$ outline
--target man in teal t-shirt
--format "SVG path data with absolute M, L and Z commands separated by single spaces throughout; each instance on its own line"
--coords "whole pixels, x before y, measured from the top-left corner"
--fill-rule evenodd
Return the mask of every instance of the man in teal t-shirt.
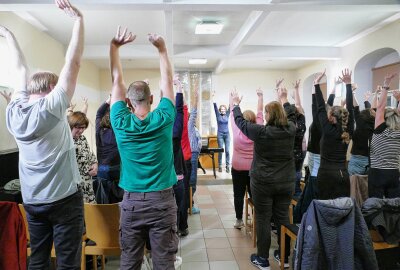
M 121 206 L 121 215 L 120 226 L 121 230 L 120 243 L 122 251 L 120 265 L 121 270 L 128 269 L 141 269 L 143 255 L 146 239 L 149 238 L 152 247 L 153 269 L 174 269 L 175 255 L 178 247 L 177 228 L 176 222 L 177 208 L 172 187 L 177 181 L 173 163 L 172 132 L 176 114 L 174 100 L 172 70 L 163 38 L 154 34 L 149 34 L 149 40 L 158 50 L 160 58 L 161 86 L 163 97 L 155 111 L 150 111 L 153 100 L 148 84 L 142 81 L 132 82 L 127 91 L 123 80 L 122 69 L 119 57 L 119 47 L 134 40 L 135 36 L 125 30 L 121 35 L 119 28 L 117 34 L 113 39 L 110 46 L 110 55 L 113 84 L 112 90 L 110 118 L 112 127 L 114 131 L 121 159 L 121 170 L 120 185 L 125 191 Z M 125 101 L 126 93 L 133 107 L 134 113 L 129 110 Z

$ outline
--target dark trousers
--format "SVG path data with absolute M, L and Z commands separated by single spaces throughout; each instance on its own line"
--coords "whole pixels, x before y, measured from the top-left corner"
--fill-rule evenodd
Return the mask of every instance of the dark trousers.
M 56 251 L 57 269 L 80 269 L 82 245 L 83 223 L 84 219 L 83 212 L 83 196 L 80 190 L 74 194 L 56 202 L 45 204 L 36 205 L 30 204 L 23 204 L 27 214 L 27 218 L 30 236 L 30 240 L 31 254 L 29 264 L 29 270 L 45 270 L 50 269 L 50 255 L 53 243 Z
M 283 224 L 289 224 L 288 208 L 294 191 L 294 182 L 267 184 L 260 185 L 251 180 L 251 191 L 252 193 L 256 216 L 257 251 L 257 255 L 262 257 L 268 259 L 271 242 L 271 218 L 273 218 L 278 228 L 278 239 L 280 239 L 280 226 Z M 285 259 L 290 255 L 290 238 L 287 236 L 285 243 Z M 280 240 L 278 240 L 278 244 L 280 244 Z
M 233 184 L 234 200 L 235 211 L 236 215 L 236 219 L 242 219 L 243 217 L 243 210 L 244 198 L 246 190 L 246 186 L 249 194 L 249 197 L 251 197 L 250 184 L 250 180 L 249 171 L 238 171 L 233 168 L 232 169 L 232 180 Z
M 320 167 L 318 171 L 317 180 L 317 199 L 324 200 L 331 199 L 335 199 L 341 197 L 350 197 L 350 182 L 349 175 L 347 169 L 329 169 Z
M 147 239 L 150 239 L 153 264 L 153 269 L 158 270 L 174 270 L 175 255 L 178 249 L 178 242 L 176 220 L 177 208 L 172 188 L 165 190 L 145 193 L 129 192 L 125 192 L 123 199 L 120 205 L 121 210 L 120 225 L 120 241 L 121 251 L 120 270 L 139 270 L 141 269 L 144 252 L 144 247 Z
M 396 198 L 400 197 L 400 192 L 399 169 L 382 169 L 370 168 L 368 175 L 368 189 L 369 197 L 384 198 L 382 197 L 389 198 Z
M 185 166 L 186 168 L 184 176 L 184 180 L 185 196 L 185 205 L 186 209 L 193 206 L 188 205 L 190 204 L 190 188 L 189 190 L 191 178 L 192 164 L 191 159 L 187 159 L 189 160 L 185 160 Z M 187 219 L 187 214 L 186 217 Z
M 199 155 L 199 152 L 192 152 L 191 163 L 191 170 L 190 181 L 190 185 L 192 188 L 192 195 L 194 196 L 197 186 L 197 177 L 198 163 L 199 163 L 198 159 Z
M 175 200 L 177 208 L 177 225 L 179 230 L 184 230 L 189 227 L 188 226 L 187 219 L 188 217 L 186 204 L 185 199 L 186 195 L 185 194 L 184 180 L 179 180 L 173 187 L 173 188 L 175 195 Z

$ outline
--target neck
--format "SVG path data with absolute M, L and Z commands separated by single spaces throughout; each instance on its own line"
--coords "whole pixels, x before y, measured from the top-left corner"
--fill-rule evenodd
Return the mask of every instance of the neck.
M 146 106 L 136 106 L 135 109 L 134 114 L 141 120 L 145 119 L 150 111 L 150 108 L 149 107 L 145 105 Z
M 29 98 L 29 102 L 34 101 L 41 98 L 45 97 L 48 93 L 37 93 L 33 94 L 30 94 Z

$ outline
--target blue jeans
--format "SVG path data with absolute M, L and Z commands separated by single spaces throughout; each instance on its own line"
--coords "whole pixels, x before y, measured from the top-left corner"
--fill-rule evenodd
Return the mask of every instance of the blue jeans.
M 348 166 L 348 171 L 350 176 L 356 174 L 361 175 L 365 175 L 366 173 L 367 167 L 369 163 L 368 158 L 369 157 L 358 155 L 351 155 L 351 157 Z
M 310 175 L 316 177 L 318 175 L 318 171 L 320 166 L 320 156 L 319 154 L 315 154 L 310 152 L 308 152 L 309 156 L 308 167 L 309 165 Z
M 145 244 L 147 240 L 150 240 L 152 258 L 154 270 L 174 270 L 175 255 L 178 250 L 179 241 L 177 235 L 176 217 L 177 209 L 172 188 L 166 190 L 142 193 L 138 192 L 125 192 L 120 207 L 121 214 L 120 219 L 120 241 L 121 251 L 120 270 L 141 270 Z
M 197 184 L 197 178 L 198 162 L 199 152 L 192 152 L 191 163 L 192 165 L 190 179 L 190 185 L 192 188 L 192 196 L 194 195 L 196 190 Z
M 225 154 L 226 166 L 230 167 L 230 151 L 229 153 L 230 145 L 230 136 L 229 132 L 218 132 L 217 136 L 218 146 L 218 147 L 223 148 L 224 148 Z M 218 153 L 218 163 L 219 167 L 222 167 L 222 153 Z
M 31 255 L 29 265 L 29 270 L 46 270 L 50 269 L 50 254 L 54 242 L 57 264 L 57 269 L 80 269 L 82 244 L 83 224 L 84 219 L 83 212 L 83 196 L 80 190 L 74 194 L 56 202 L 45 204 L 36 205 L 30 204 L 23 204 L 27 214 L 27 218 L 30 236 Z
M 118 185 L 120 177 L 120 165 L 116 165 L 112 166 L 108 165 L 99 165 L 98 170 L 97 177 L 97 181 L 102 181 L 102 185 L 104 189 L 105 194 L 107 197 L 105 203 L 117 203 L 121 201 L 123 196 L 123 191 Z M 99 200 L 98 195 L 98 191 L 97 193 L 95 189 L 97 203 L 101 203 L 102 200 Z

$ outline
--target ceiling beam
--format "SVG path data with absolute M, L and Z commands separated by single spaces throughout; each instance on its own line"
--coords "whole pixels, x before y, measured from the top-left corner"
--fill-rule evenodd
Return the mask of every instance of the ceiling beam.
M 268 16 L 269 12 L 259 11 L 252 11 L 249 15 L 246 21 L 241 28 L 237 34 L 233 39 L 229 46 L 228 53 L 228 57 L 234 56 L 241 48 L 250 36 L 264 20 Z M 221 59 L 217 65 L 215 69 L 215 73 L 220 73 L 223 69 L 227 59 Z

